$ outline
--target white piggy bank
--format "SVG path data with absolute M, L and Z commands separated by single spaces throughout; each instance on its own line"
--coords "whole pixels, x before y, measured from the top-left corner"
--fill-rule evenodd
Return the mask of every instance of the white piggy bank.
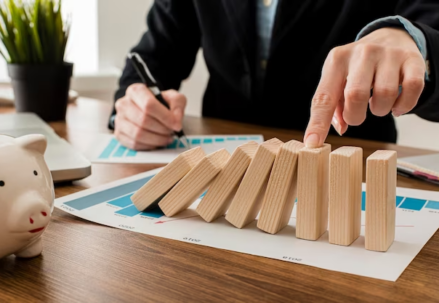
M 0 135 L 0 258 L 13 254 L 18 257 L 27 258 L 38 256 L 42 251 L 42 243 L 41 236 L 49 223 L 53 209 L 54 199 L 54 188 L 51 174 L 43 157 L 47 146 L 46 138 L 41 135 L 30 135 L 16 138 Z

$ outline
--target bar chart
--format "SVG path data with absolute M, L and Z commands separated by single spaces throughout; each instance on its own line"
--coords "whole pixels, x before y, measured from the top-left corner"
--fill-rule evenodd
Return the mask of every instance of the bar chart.
M 242 229 L 237 229 L 232 226 L 222 217 L 211 223 L 207 223 L 196 213 L 196 208 L 204 194 L 186 210 L 174 217 L 168 218 L 158 209 L 141 212 L 131 203 L 131 196 L 160 170 L 155 170 L 90 189 L 56 200 L 55 206 L 75 216 L 97 223 L 134 232 L 176 240 L 197 239 L 197 244 L 308 265 L 343 272 L 392 281 L 396 280 L 439 227 L 439 193 L 401 188 L 397 188 L 396 203 L 396 220 L 395 241 L 386 254 L 369 251 L 364 248 L 364 239 L 365 231 L 363 227 L 359 238 L 349 247 L 328 244 L 328 236 L 326 232 L 318 241 L 303 241 L 295 237 L 295 218 L 296 214 L 294 209 L 288 226 L 274 236 L 258 230 L 255 222 Z M 366 214 L 365 210 L 367 193 L 362 192 L 362 225 L 364 226 Z
M 84 152 L 88 159 L 93 162 L 104 163 L 169 163 L 181 153 L 187 150 L 187 147 L 179 140 L 176 137 L 173 142 L 165 147 L 147 151 L 137 151 L 124 147 L 113 135 L 101 134 L 94 139 L 94 144 L 88 150 Z M 239 146 L 253 140 L 258 143 L 262 143 L 264 139 L 262 135 L 220 135 L 216 136 L 187 136 L 190 148 L 201 147 L 207 155 L 224 148 L 231 153 Z

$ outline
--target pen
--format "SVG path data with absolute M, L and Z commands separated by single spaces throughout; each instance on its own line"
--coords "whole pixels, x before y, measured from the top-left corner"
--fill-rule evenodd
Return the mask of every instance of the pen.
M 133 52 L 128 54 L 128 57 L 133 65 L 139 76 L 143 82 L 154 95 L 158 101 L 168 109 L 170 109 L 169 105 L 164 99 L 159 88 L 155 79 L 152 75 L 145 62 L 138 53 Z M 174 131 L 174 133 L 185 146 L 186 147 L 190 147 L 189 142 L 186 136 L 182 130 L 180 131 Z

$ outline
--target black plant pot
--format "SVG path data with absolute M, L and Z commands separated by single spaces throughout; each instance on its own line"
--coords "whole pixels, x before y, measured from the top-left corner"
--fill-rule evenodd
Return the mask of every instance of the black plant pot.
M 32 112 L 38 115 L 44 120 L 48 122 L 53 121 L 61 121 L 65 120 L 70 86 L 70 81 L 73 70 L 73 63 L 64 63 L 61 65 L 34 65 L 8 64 L 8 72 L 12 83 L 15 99 L 15 104 L 17 112 Z

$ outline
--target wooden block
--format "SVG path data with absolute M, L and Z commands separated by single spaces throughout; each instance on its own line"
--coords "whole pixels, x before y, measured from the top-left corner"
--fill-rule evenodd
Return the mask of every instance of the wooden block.
M 325 144 L 319 148 L 303 148 L 299 154 L 298 177 L 298 196 L 296 226 L 296 237 L 308 240 L 316 240 L 326 232 L 328 225 L 328 208 L 329 174 L 329 155 L 331 151 L 331 145 Z
M 329 242 L 333 244 L 350 246 L 359 236 L 361 228 L 362 181 L 363 159 L 363 152 L 361 148 L 355 147 L 342 147 L 330 153 L 329 180 Z
M 365 244 L 365 248 L 369 250 L 380 251 L 387 251 L 393 242 L 395 234 L 396 191 L 396 178 L 397 172 L 396 168 L 397 160 L 397 153 L 394 151 L 377 151 L 367 158 L 366 178 L 366 221 Z
M 222 149 L 209 155 L 204 158 L 179 182 L 175 185 L 167 195 L 159 202 L 159 206 L 166 216 L 171 217 L 188 208 L 208 187 L 211 182 L 225 166 L 231 155 L 224 149 Z
M 235 196 L 226 215 L 226 220 L 238 228 L 242 228 L 254 220 L 257 216 L 261 208 L 262 202 L 268 182 L 269 177 L 275 158 L 283 144 L 283 142 L 275 138 L 263 143 L 259 146 L 253 159 L 250 164 L 248 169 L 244 176 Z
M 159 202 L 161 197 L 162 197 L 193 168 L 205 157 L 205 154 L 201 147 L 196 147 L 181 154 L 164 168 L 133 195 L 131 199 L 133 203 L 140 212 L 155 205 Z
M 197 207 L 197 212 L 205 221 L 210 222 L 225 214 L 228 208 L 249 165 L 254 156 L 259 145 L 258 143 L 252 141 L 238 147 L 234 152 L 224 168 L 215 179 L 212 183 L 207 193 Z
M 297 166 L 299 151 L 304 147 L 303 143 L 293 140 L 284 144 L 280 150 L 275 160 L 268 183 L 267 189 L 262 206 L 259 219 L 257 225 L 258 228 L 268 233 L 275 234 L 285 227 L 289 222 L 297 195 Z

